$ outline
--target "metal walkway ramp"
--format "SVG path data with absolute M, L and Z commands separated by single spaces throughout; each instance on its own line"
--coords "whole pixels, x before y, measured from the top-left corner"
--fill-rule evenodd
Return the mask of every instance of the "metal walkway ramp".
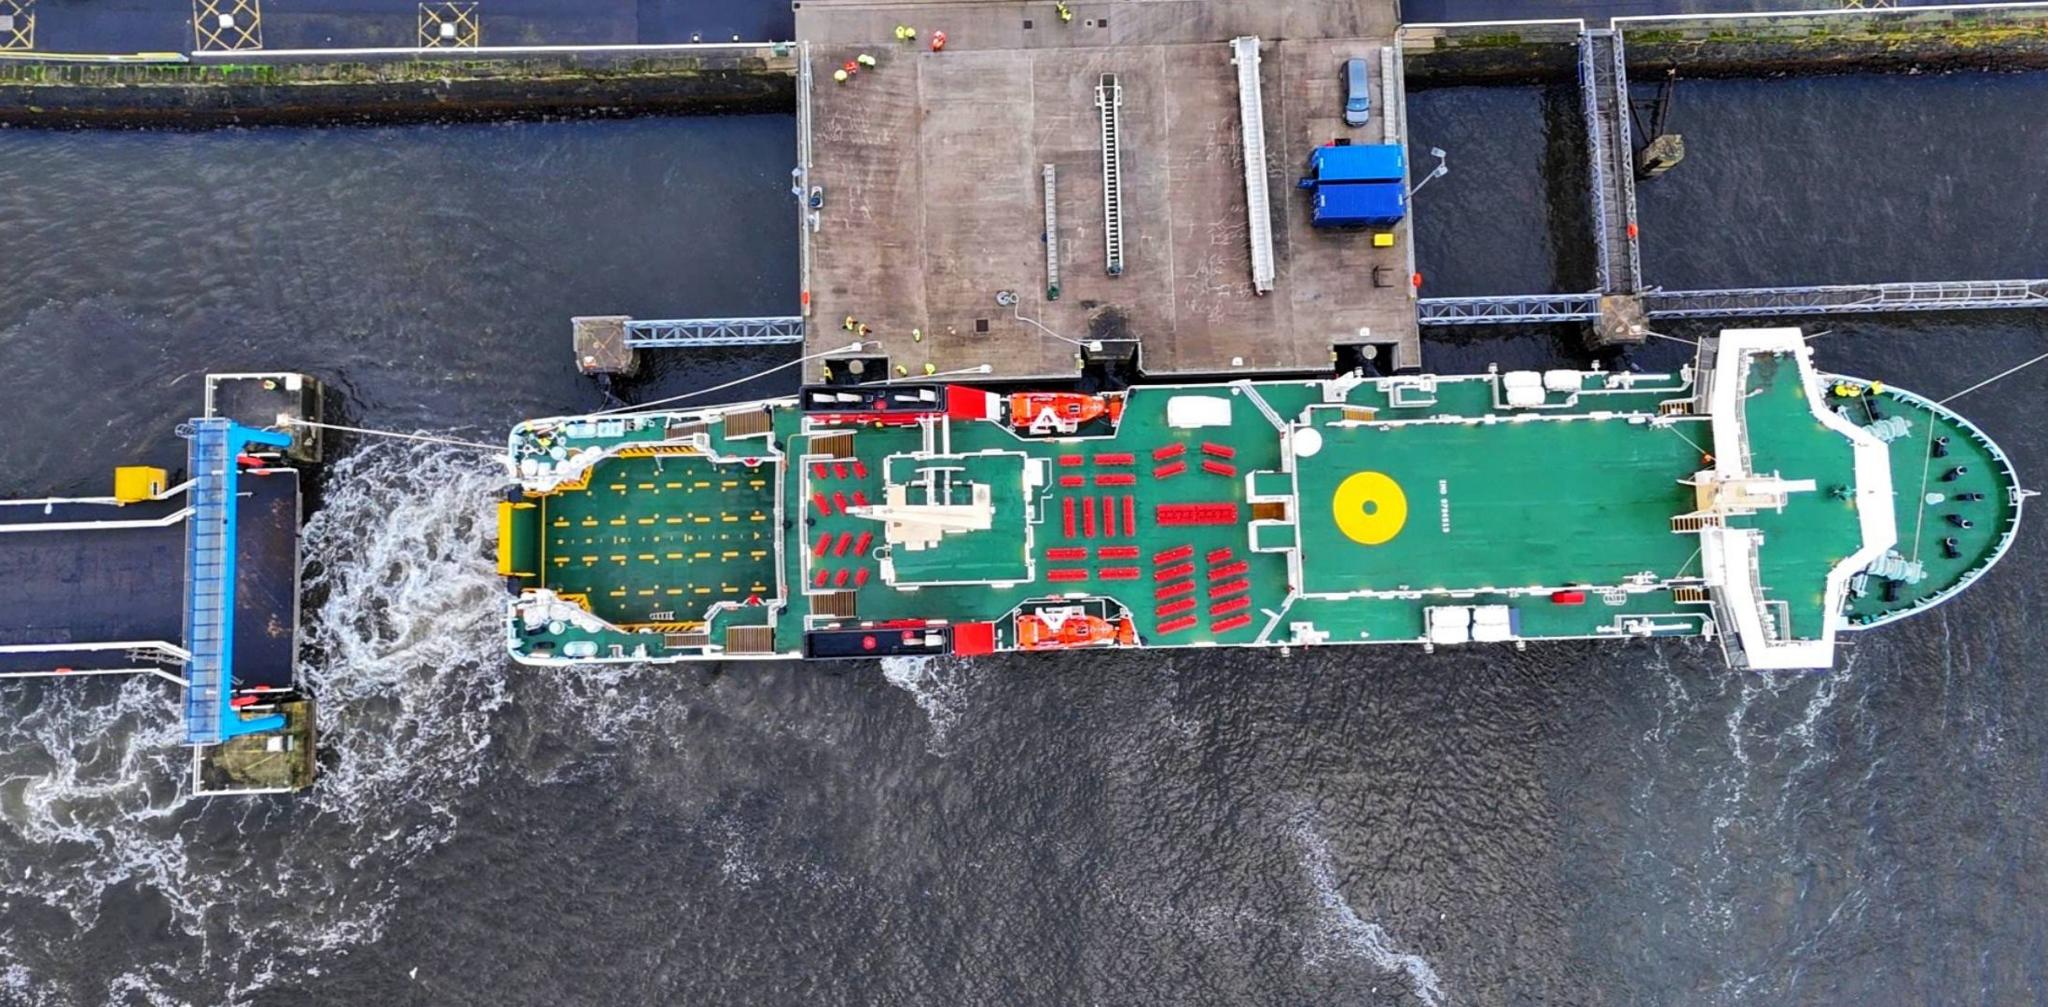
M 1651 318 L 1765 317 L 1957 310 L 2048 308 L 2048 279 L 1894 283 L 1672 291 L 1653 290 L 1642 294 L 1646 313 Z M 1593 293 L 1574 294 L 1443 298 L 1426 298 L 1418 301 L 1421 325 L 1484 324 L 1517 324 L 1595 321 L 1599 316 L 1600 295 Z
M 1637 236 L 1632 143 L 1624 45 L 1620 34 L 1612 29 L 1589 29 L 1579 35 L 1580 87 L 1589 146 L 1599 290 L 1611 294 L 1633 294 L 1643 288 Z
M 1104 191 L 1106 273 L 1112 276 L 1122 275 L 1124 267 L 1123 253 L 1124 249 L 1121 198 L 1120 127 L 1121 88 L 1115 74 L 1101 74 L 1096 93 L 1096 103 L 1100 113 L 1102 170 Z
M 1260 79 L 1260 39 L 1256 36 L 1242 36 L 1232 40 L 1233 58 L 1238 78 L 1249 239 L 1254 292 L 1260 294 L 1270 292 L 1275 286 L 1275 268 L 1263 120 L 1263 106 Z
M 237 457 L 252 443 L 282 447 L 292 443 L 288 435 L 245 428 L 223 418 L 195 419 L 178 430 L 188 441 L 187 539 L 184 626 L 185 649 L 191 654 L 185 666 L 185 744 L 213 745 L 240 734 L 283 729 L 286 720 L 281 714 L 246 720 L 232 710 L 236 543 Z
M 670 320 L 633 320 L 626 323 L 624 344 L 633 349 L 681 348 L 801 343 L 804 338 L 803 318 L 795 316 L 684 319 Z

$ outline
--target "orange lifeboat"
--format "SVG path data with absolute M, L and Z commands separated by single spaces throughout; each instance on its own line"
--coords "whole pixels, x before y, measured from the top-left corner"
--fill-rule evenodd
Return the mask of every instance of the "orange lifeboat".
M 1131 620 L 1127 617 L 1112 621 L 1073 609 L 1053 609 L 1017 616 L 1018 647 L 1025 650 L 1054 650 L 1109 645 L 1129 646 L 1135 643 L 1135 631 Z
M 1119 419 L 1122 411 L 1122 399 L 1071 392 L 1030 392 L 1009 395 L 1010 421 L 1013 427 L 1041 434 L 1056 433 L 1068 434 L 1076 432 L 1082 424 L 1107 416 L 1112 423 Z

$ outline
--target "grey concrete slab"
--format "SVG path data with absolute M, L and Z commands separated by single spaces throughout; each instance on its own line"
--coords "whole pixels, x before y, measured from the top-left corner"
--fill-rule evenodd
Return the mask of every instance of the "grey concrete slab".
M 1331 345 L 1360 338 L 1403 343 L 1412 360 L 1416 333 L 1403 226 L 1393 248 L 1373 248 L 1371 234 L 1318 232 L 1308 224 L 1308 202 L 1293 186 L 1312 147 L 1340 136 L 1376 143 L 1383 126 L 1350 131 L 1341 125 L 1340 63 L 1349 54 L 1373 59 L 1392 38 L 1392 4 L 1243 5 L 1189 0 L 1152 0 L 1108 5 L 1111 27 L 1090 29 L 1091 7 L 1076 5 L 1076 25 L 1043 30 L 1044 5 L 983 4 L 940 53 L 887 38 L 896 23 L 917 23 L 924 36 L 961 8 L 929 3 L 877 5 L 812 0 L 798 11 L 800 34 L 814 32 L 813 180 L 829 193 L 812 246 L 813 351 L 843 344 L 837 321 L 851 314 L 870 326 L 882 352 L 911 368 L 950 371 L 986 364 L 1008 377 L 1072 374 L 1077 339 L 1134 338 L 1153 373 L 1308 370 L 1329 366 Z M 1276 292 L 1259 297 L 1252 287 L 1237 78 L 1226 40 L 1251 28 L 1288 32 L 1290 26 L 1386 29 L 1374 39 L 1272 41 L 1262 66 L 1269 182 L 1278 276 Z M 1122 88 L 1124 271 L 1107 274 L 1097 83 L 1113 72 Z M 1045 235 L 1041 171 L 1046 163 L 1057 169 L 1058 229 Z M 1044 252 L 1047 239 L 1061 252 L 1061 296 L 1046 298 Z M 844 84 L 831 83 L 830 70 L 864 51 L 879 61 Z M 1052 336 L 994 304 L 998 290 L 1016 290 L 1022 314 L 1053 330 Z M 1374 287 L 1375 266 L 1395 282 Z

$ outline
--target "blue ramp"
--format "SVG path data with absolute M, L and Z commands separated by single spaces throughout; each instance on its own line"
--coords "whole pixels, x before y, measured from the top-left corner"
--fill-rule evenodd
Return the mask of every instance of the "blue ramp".
M 291 443 L 290 435 L 243 427 L 223 418 L 195 419 L 177 431 L 188 440 L 188 505 L 184 640 L 191 657 L 185 666 L 185 742 L 189 745 L 214 745 L 239 735 L 283 729 L 287 720 L 280 714 L 246 720 L 233 710 L 233 627 L 235 603 L 236 507 L 238 492 L 238 456 L 250 445 L 285 447 Z

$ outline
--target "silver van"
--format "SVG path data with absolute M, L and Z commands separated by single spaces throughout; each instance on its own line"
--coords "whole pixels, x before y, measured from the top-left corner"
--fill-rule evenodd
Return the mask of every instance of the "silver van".
M 1344 75 L 1346 86 L 1345 123 L 1353 128 L 1367 125 L 1370 110 L 1368 61 L 1362 58 L 1351 58 L 1344 62 Z

